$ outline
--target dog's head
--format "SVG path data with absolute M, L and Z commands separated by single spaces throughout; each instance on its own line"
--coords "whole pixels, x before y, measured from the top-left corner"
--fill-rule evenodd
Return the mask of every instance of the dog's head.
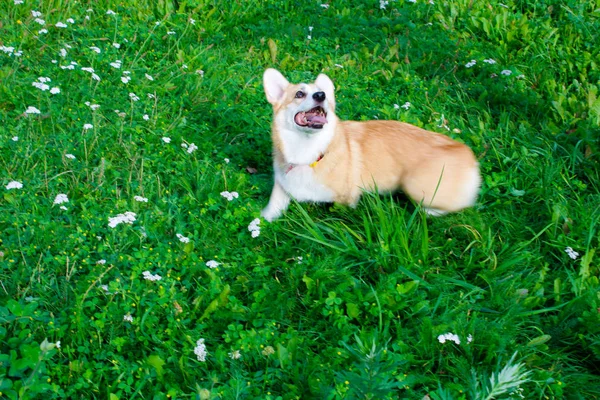
M 330 78 L 323 74 L 319 75 L 314 83 L 310 84 L 303 83 L 295 84 L 290 84 L 284 76 L 277 70 L 270 68 L 264 72 L 264 87 L 267 99 L 273 106 L 277 123 L 282 124 L 288 129 L 293 129 L 309 133 L 322 129 L 333 120 L 335 108 L 334 85 Z

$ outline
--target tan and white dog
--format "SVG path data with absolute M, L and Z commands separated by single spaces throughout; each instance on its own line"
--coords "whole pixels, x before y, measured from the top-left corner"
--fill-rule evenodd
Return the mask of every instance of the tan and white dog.
M 385 192 L 401 189 L 414 200 L 422 204 L 428 214 L 439 215 L 459 210 L 473 205 L 478 195 L 481 180 L 477 161 L 470 148 L 446 136 L 405 123 L 394 121 L 340 121 L 335 114 L 334 86 L 330 78 L 321 73 L 313 84 L 290 84 L 282 74 L 274 69 L 267 69 L 264 74 L 264 87 L 267 99 L 272 104 L 274 113 L 272 132 L 274 167 L 274 185 L 268 205 L 261 213 L 268 222 L 278 218 L 287 208 L 291 198 L 301 202 L 335 202 L 356 206 L 363 190 Z

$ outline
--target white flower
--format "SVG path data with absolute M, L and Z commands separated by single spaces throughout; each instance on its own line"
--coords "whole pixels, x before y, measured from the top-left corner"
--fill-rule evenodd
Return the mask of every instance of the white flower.
M 198 149 L 198 147 L 193 143 L 191 143 L 187 149 L 187 153 L 191 153 L 190 154 L 194 152 L 194 151 Z
M 473 341 L 473 338 L 471 334 L 469 334 L 467 338 L 467 342 L 470 343 Z
M 448 333 L 442 334 L 437 337 L 439 338 L 437 338 L 440 343 L 444 343 L 447 341 L 452 341 L 459 345 L 461 344 L 460 339 L 457 334 L 451 333 L 450 332 Z
M 242 357 L 239 350 L 235 350 L 235 351 L 228 353 L 228 356 L 232 359 L 236 360 Z
M 179 233 L 176 234 L 180 242 L 185 243 L 189 243 L 190 241 L 191 240 L 187 237 L 186 237 Z
M 96 264 L 100 265 L 104 265 L 106 264 L 106 260 L 105 259 L 101 259 L 97 261 Z
M 68 26 L 64 23 L 59 21 L 60 22 L 58 22 L 54 25 L 59 28 L 65 28 Z
M 153 81 L 154 79 L 152 76 L 146 73 L 145 76 L 148 80 Z
M 238 192 L 232 192 L 224 191 L 220 193 L 221 196 L 225 198 L 229 201 L 231 201 L 235 198 L 238 198 L 239 196 Z
M 214 260 L 208 260 L 210 261 L 206 262 L 206 266 L 212 269 L 213 269 L 219 266 L 220 264 L 220 263 Z
M 407 0 L 411 3 L 416 3 L 416 0 Z
M 171 142 L 171 138 L 167 137 L 162 137 L 162 139 L 165 143 L 169 143 Z
M 182 64 L 182 68 L 184 69 L 188 69 L 188 68 L 187 64 Z
M 344 66 L 340 64 L 334 64 L 335 67 L 340 68 L 344 68 Z
M 97 81 L 100 81 L 101 80 L 99 76 L 97 74 L 93 73 L 92 74 L 92 78 Z
M 525 77 L 525 75 L 521 74 L 517 76 L 516 79 L 524 79 Z
M 113 11 L 109 9 L 110 10 L 107 10 L 106 14 L 109 15 L 115 15 L 117 14 Z
M 397 104 L 392 105 L 394 106 L 394 109 L 398 109 L 401 107 Z
M 310 40 L 312 39 L 312 36 L 311 35 L 307 35 L 307 39 Z
M 385 9 L 389 2 L 390 1 L 380 0 L 380 9 Z
M 230 163 L 230 159 L 229 158 L 225 158 L 223 159 L 226 164 L 229 164 Z
M 195 25 L 196 20 L 195 20 L 191 18 L 189 18 L 189 23 L 193 25 Z
M 206 346 L 204 343 L 204 339 L 199 339 L 196 344 L 196 346 L 194 349 L 194 353 L 197 357 L 198 361 L 205 362 L 207 354 L 208 354 L 206 350 Z
M 1 50 L 6 53 L 11 54 L 13 53 L 14 49 L 14 47 L 0 46 L 0 50 Z
M 42 30 L 41 28 L 38 32 L 38 34 L 47 34 L 48 32 L 48 30 L 44 28 Z
M 22 0 L 14 0 L 14 4 L 17 5 L 23 4 L 24 1 Z
M 156 97 L 154 94 L 150 93 L 147 94 L 148 98 L 153 99 L 157 98 Z
M 320 6 L 325 9 L 328 9 L 329 8 L 329 4 L 321 4 Z
M 570 258 L 574 260 L 578 258 L 579 254 L 578 252 L 574 251 L 571 247 L 567 247 L 565 250 L 565 251 Z
M 111 45 L 114 47 L 118 49 L 120 48 L 120 44 L 115 42 Z
M 60 89 L 61 88 L 56 87 L 52 87 L 54 88 L 50 89 L 50 93 L 53 94 L 57 94 L 61 92 Z
M 147 203 L 148 201 L 148 199 L 144 197 L 140 196 L 136 196 L 138 195 L 134 196 L 134 200 L 138 202 L 143 202 Z
M 33 17 L 41 17 L 42 15 L 42 13 L 36 10 L 32 10 L 31 13 Z
M 483 62 L 486 63 L 491 64 L 489 65 L 496 64 L 496 61 L 490 58 L 491 59 L 484 59 Z
M 177 33 L 174 31 L 169 31 L 168 30 L 167 35 L 174 35 Z
M 41 112 L 40 110 L 32 106 L 30 106 L 26 109 L 25 113 L 30 114 L 40 114 Z
M 150 119 L 150 118 L 146 113 L 142 118 L 147 121 Z
M 259 225 L 260 223 L 260 219 L 258 218 L 256 218 L 249 224 L 248 229 L 251 233 L 252 237 L 255 238 L 259 236 L 260 234 L 260 229 Z
M 43 91 L 49 90 L 50 89 L 49 85 L 46 84 L 41 82 L 33 82 L 32 85 L 33 86 Z
M 124 72 L 123 70 L 123 75 L 129 75 L 132 73 L 129 71 L 125 70 Z
M 136 219 L 136 214 L 128 211 L 123 214 L 118 214 L 117 216 L 113 217 L 109 217 L 109 222 L 108 226 L 111 228 L 115 228 L 118 225 L 122 223 L 132 224 Z
M 21 189 L 23 186 L 23 184 L 17 181 L 11 181 L 6 185 L 6 189 L 8 190 L 15 189 Z
M 113 68 L 120 69 L 122 64 L 121 65 L 121 60 L 117 60 L 115 61 L 110 63 L 110 64 Z
M 156 274 L 154 275 L 152 274 L 148 271 L 144 271 L 142 274 L 144 279 L 146 280 L 155 281 L 161 280 L 162 278 L 160 275 Z
M 67 207 L 63 206 L 62 206 L 59 208 L 66 211 L 67 209 Z
M 86 15 L 84 19 L 86 20 L 90 20 L 90 16 L 88 15 Z
M 55 344 L 56 348 L 59 348 L 60 350 L 61 345 L 61 341 L 57 341 Z
M 66 154 L 65 157 L 69 159 L 76 159 L 76 157 L 72 154 Z
M 204 71 L 200 69 L 198 70 L 197 70 L 194 72 L 202 77 L 204 76 Z
M 19 139 L 19 137 L 17 136 L 13 136 L 12 139 L 13 141 L 17 142 Z
M 136 95 L 133 93 L 129 93 L 129 97 L 130 97 L 132 101 L 136 102 L 140 100 L 140 98 Z
M 400 107 L 402 108 L 406 110 L 407 110 L 411 107 L 411 103 L 410 102 L 406 102 Z
M 63 58 L 65 58 L 67 54 L 67 53 L 66 49 L 62 48 L 59 52 L 59 55 Z
M 60 204 L 67 203 L 69 202 L 68 198 L 66 194 L 58 194 L 55 198 L 53 204 Z
M 45 25 L 46 22 L 44 22 L 46 21 L 40 18 L 36 18 L 33 20 L 37 23 L 41 25 Z
M 503 75 L 508 76 L 512 74 L 512 71 L 510 70 L 502 70 L 501 73 Z
M 91 67 L 82 67 L 81 70 L 86 72 L 93 73 L 96 71 Z
M 123 320 L 126 322 L 133 322 L 133 318 L 129 312 L 128 314 L 124 315 Z
M 476 66 L 476 60 L 472 60 L 466 64 L 465 65 L 466 68 L 470 68 L 474 66 L 475 64 Z
M 297 264 L 302 264 L 303 262 L 303 257 L 301 256 L 299 256 L 295 259 L 297 259 Z
M 74 18 L 68 18 L 67 21 L 68 23 L 73 24 L 76 22 L 72 19 Z
M 308 28 L 309 32 L 312 32 L 313 28 L 313 26 L 309 26 Z
M 86 130 L 93 129 L 93 125 L 88 123 L 86 123 L 85 125 L 84 123 L 83 129 Z
M 122 75 L 121 80 L 124 84 L 127 84 L 131 79 L 131 77 L 127 76 L 123 76 Z

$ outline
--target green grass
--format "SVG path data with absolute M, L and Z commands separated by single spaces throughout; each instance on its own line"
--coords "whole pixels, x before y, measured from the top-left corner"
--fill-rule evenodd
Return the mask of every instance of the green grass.
M 0 398 L 394 399 L 588 398 L 600 398 L 600 289 L 598 260 L 600 208 L 599 140 L 600 136 L 600 2 L 552 1 L 416 1 L 391 0 L 384 10 L 377 1 L 331 1 L 326 9 L 317 1 L 104 1 L 85 3 L 56 0 L 19 4 L 6 0 L 0 7 L 0 130 Z M 270 130 L 271 111 L 262 89 L 262 72 L 275 66 L 293 81 L 308 81 L 325 71 L 335 82 L 339 116 L 344 119 L 396 119 L 447 134 L 471 146 L 480 160 L 484 184 L 475 208 L 441 218 L 427 218 L 403 196 L 365 195 L 356 210 L 334 205 L 293 204 L 282 220 L 260 223 L 260 236 L 253 239 L 247 227 L 267 203 L 271 185 Z M 129 211 L 136 213 L 136 222 L 109 227 L 109 218 Z M 49 77 L 58 95 L 31 86 L 40 77 Z M 205 339 L 206 359 L 200 362 L 194 352 L 198 339 Z M 437 339 L 444 333 L 458 334 L 461 344 Z M 229 202 L 219 193 L 236 190 L 240 197 Z M 53 205 L 57 194 L 67 194 L 69 203 Z M 162 276 L 158 282 L 144 279 L 144 271 Z M 36 22 L 31 10 L 41 11 L 45 26 Z M 101 80 L 97 81 L 81 67 L 92 67 Z M 24 184 L 21 189 L 5 189 L 13 180 Z M 567 246 L 580 254 L 575 260 L 567 256 Z M 195 143 L 197 150 L 190 153 L 182 145 Z M 220 263 L 214 270 L 205 265 L 210 259 Z M 23 113 L 32 105 L 40 114 Z M 177 233 L 191 239 L 180 243 Z M 121 69 L 109 64 L 121 59 Z M 73 70 L 59 68 L 77 62 Z M 410 102 L 410 109 L 394 107 Z M 86 103 L 101 105 L 93 111 Z

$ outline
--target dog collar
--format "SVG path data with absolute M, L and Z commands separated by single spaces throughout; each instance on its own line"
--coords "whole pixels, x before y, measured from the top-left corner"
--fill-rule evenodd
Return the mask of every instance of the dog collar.
M 307 165 L 310 167 L 313 168 L 318 164 L 318 162 L 322 160 L 324 156 L 324 154 L 321 154 L 315 161 Z M 286 174 L 288 173 L 294 168 L 301 164 L 289 164 L 285 172 Z

